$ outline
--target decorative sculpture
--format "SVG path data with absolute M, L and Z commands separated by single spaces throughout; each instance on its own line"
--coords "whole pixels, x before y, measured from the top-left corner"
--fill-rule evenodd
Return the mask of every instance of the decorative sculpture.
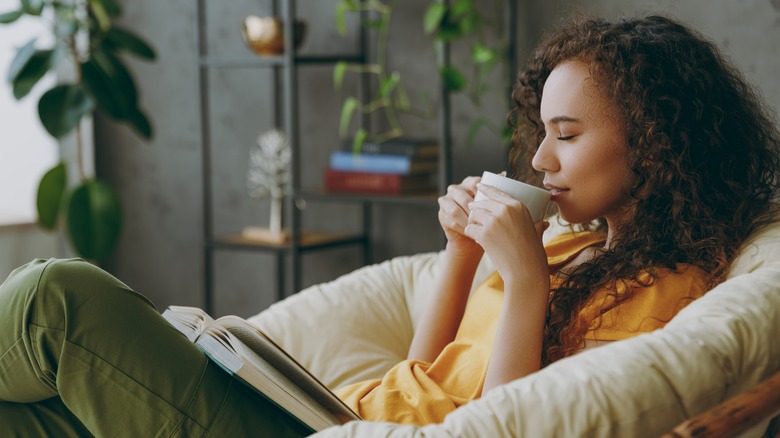
M 291 177 L 290 165 L 292 156 L 289 140 L 283 132 L 275 129 L 258 136 L 258 146 L 250 150 L 250 160 L 247 175 L 247 185 L 249 196 L 254 199 L 259 200 L 270 196 L 271 200 L 269 227 L 248 227 L 244 229 L 242 235 L 248 238 L 274 243 L 284 243 L 287 238 L 287 233 L 282 230 L 282 209 L 284 196 L 289 194 Z

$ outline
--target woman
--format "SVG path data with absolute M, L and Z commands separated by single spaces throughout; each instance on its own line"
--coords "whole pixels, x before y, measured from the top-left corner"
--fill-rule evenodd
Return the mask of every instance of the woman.
M 595 232 L 569 233 L 542 247 L 540 236 L 547 224 L 532 222 L 524 206 L 497 190 L 480 186 L 477 178 L 468 178 L 441 198 L 439 217 L 447 238 L 440 280 L 410 348 L 408 359 L 391 370 L 382 381 L 363 382 L 340 389 L 338 393 L 367 419 L 419 423 L 438 421 L 456 407 L 496 387 L 589 346 L 659 328 L 685 304 L 725 278 L 730 261 L 747 235 L 769 219 L 769 202 L 775 191 L 780 137 L 752 91 L 709 43 L 678 23 L 658 16 L 611 23 L 600 20 L 577 21 L 544 41 L 520 77 L 514 93 L 517 125 L 514 154 L 518 167 L 526 156 L 544 177 L 562 216 L 573 224 L 601 221 Z M 14 273 L 0 289 L 0 401 L 0 424 L 10 424 L 20 433 L 71 435 L 180 435 L 211 434 L 215 436 L 296 435 L 303 431 L 274 418 L 274 408 L 218 370 L 200 352 L 168 326 L 144 299 L 95 267 L 72 261 L 35 262 Z M 483 251 L 498 270 L 469 300 L 468 289 Z M 488 200 L 473 202 L 476 189 L 483 191 Z
M 513 161 L 520 166 L 526 157 L 541 175 L 562 217 L 571 223 L 586 224 L 595 232 L 573 233 L 554 240 L 543 249 L 539 236 L 546 225 L 532 223 L 525 206 L 502 193 L 479 185 L 477 178 L 468 178 L 440 199 L 440 220 L 448 239 L 440 281 L 415 334 L 407 361 L 393 368 L 383 379 L 355 384 L 338 392 L 366 418 L 417 424 L 440 422 L 448 412 L 494 388 L 589 346 L 630 337 L 664 326 L 682 307 L 725 279 L 730 263 L 744 239 L 769 218 L 770 201 L 776 192 L 780 136 L 754 92 L 712 44 L 681 24 L 660 16 L 611 23 L 601 19 L 572 22 L 543 41 L 522 73 L 514 90 L 518 128 L 514 137 Z M 466 307 L 469 288 L 483 249 L 499 271 L 476 291 Z M 472 202 L 477 188 L 487 194 L 489 201 Z

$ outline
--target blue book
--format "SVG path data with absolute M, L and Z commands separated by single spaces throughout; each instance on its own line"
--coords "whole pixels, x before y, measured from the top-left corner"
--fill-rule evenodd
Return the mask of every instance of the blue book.
M 429 172 L 435 172 L 438 167 L 438 160 L 420 160 L 409 156 L 399 155 L 373 154 L 359 154 L 343 151 L 336 151 L 331 153 L 330 158 L 330 168 L 334 170 L 347 171 L 398 174 L 404 175 Z

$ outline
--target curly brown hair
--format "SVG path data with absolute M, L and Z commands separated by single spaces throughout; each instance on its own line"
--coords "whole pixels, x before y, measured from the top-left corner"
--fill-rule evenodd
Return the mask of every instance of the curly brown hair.
M 616 299 L 613 307 L 630 298 L 630 289 L 618 294 L 618 284 L 646 284 L 638 280 L 639 273 L 648 272 L 653 283 L 659 268 L 675 269 L 678 263 L 693 265 L 709 273 L 709 287 L 725 280 L 731 261 L 748 235 L 770 220 L 769 209 L 776 192 L 780 135 L 771 112 L 734 66 L 724 58 L 715 45 L 685 25 L 667 17 L 649 16 L 610 22 L 603 19 L 577 18 L 543 40 L 519 76 L 512 95 L 516 106 L 509 117 L 515 128 L 510 158 L 517 177 L 527 178 L 532 171 L 529 163 L 545 133 L 539 114 L 543 85 L 553 69 L 562 61 L 575 60 L 586 63 L 597 84 L 621 110 L 627 134 L 629 166 L 638 178 L 631 194 L 636 203 L 634 220 L 612 231 L 614 244 L 593 259 L 576 267 L 551 294 L 544 338 L 543 364 L 547 364 L 582 348 L 586 327 L 577 317 L 594 291 L 606 288 Z

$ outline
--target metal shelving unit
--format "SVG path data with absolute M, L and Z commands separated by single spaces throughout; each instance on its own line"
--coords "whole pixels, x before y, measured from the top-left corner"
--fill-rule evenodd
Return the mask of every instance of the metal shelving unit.
M 274 57 L 240 56 L 213 56 L 207 52 L 205 0 L 197 0 L 198 33 L 197 37 L 200 102 L 201 147 L 203 164 L 204 248 L 204 260 L 205 310 L 212 313 L 214 304 L 214 253 L 219 250 L 232 251 L 250 251 L 272 253 L 276 256 L 277 300 L 301 289 L 302 255 L 308 252 L 348 245 L 362 248 L 365 264 L 372 263 L 371 229 L 373 206 L 385 204 L 436 208 L 438 196 L 445 192 L 452 179 L 451 130 L 451 114 L 449 94 L 444 85 L 440 85 L 439 132 L 439 153 L 438 192 L 425 195 L 403 196 L 381 196 L 327 193 L 323 191 L 302 191 L 300 181 L 300 141 L 298 121 L 297 70 L 300 66 L 333 64 L 339 61 L 368 63 L 368 35 L 364 26 L 359 26 L 359 54 L 303 56 L 295 54 L 293 50 L 286 50 L 283 55 Z M 210 71 L 215 68 L 269 68 L 274 70 L 274 90 L 282 90 L 274 96 L 274 121 L 277 127 L 281 125 L 292 146 L 292 161 L 291 166 L 293 195 L 285 198 L 284 211 L 291 237 L 286 244 L 259 243 L 237 235 L 216 237 L 213 232 L 212 170 L 209 81 Z M 321 202 L 354 202 L 362 207 L 362 229 L 354 234 L 334 233 L 317 233 L 301 229 L 301 210 L 295 206 L 301 200 Z M 274 0 L 271 13 L 282 17 L 284 24 L 284 47 L 293 47 L 293 25 L 296 7 L 296 0 Z M 438 64 L 443 65 L 450 63 L 450 49 L 447 43 L 440 42 Z M 361 77 L 359 85 L 360 99 L 368 97 L 370 85 L 365 77 Z M 509 0 L 509 11 L 512 17 L 516 16 L 516 0 Z M 292 280 L 291 284 L 286 284 L 288 261 Z M 514 35 L 512 37 L 511 50 L 514 50 Z M 367 20 L 365 12 L 360 19 Z

